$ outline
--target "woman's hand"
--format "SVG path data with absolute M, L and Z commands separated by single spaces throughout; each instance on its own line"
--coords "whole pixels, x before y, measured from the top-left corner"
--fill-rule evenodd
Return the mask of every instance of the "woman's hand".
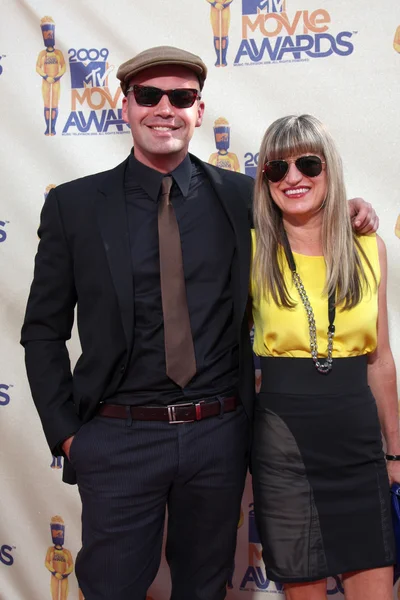
M 387 461 L 387 469 L 389 478 L 389 482 L 391 486 L 393 483 L 400 483 L 400 461 Z

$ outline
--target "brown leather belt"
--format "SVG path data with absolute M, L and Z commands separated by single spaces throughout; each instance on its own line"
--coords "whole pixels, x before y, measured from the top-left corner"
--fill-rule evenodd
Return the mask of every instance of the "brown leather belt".
M 196 403 L 186 403 L 170 405 L 165 407 L 157 406 L 138 406 L 107 404 L 102 404 L 98 411 L 98 415 L 114 418 L 120 418 L 125 419 L 130 417 L 134 420 L 159 421 L 166 421 L 172 424 L 187 423 L 201 420 L 208 417 L 217 416 L 221 414 L 234 411 L 239 404 L 237 397 L 232 396 L 213 401 L 200 401 Z

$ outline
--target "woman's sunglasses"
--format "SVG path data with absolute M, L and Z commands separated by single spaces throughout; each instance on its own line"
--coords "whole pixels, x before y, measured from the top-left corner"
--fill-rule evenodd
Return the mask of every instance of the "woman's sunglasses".
M 139 106 L 154 107 L 159 103 L 163 95 L 167 95 L 171 105 L 179 109 L 190 108 L 196 100 L 201 98 L 200 92 L 196 89 L 189 89 L 185 88 L 164 90 L 156 87 L 137 85 L 132 85 L 127 88 L 126 93 L 133 91 L 136 102 Z
M 302 156 L 293 161 L 279 160 L 275 160 L 267 161 L 264 166 L 263 172 L 268 180 L 275 183 L 281 181 L 286 175 L 289 169 L 289 165 L 293 163 L 295 164 L 297 169 L 304 175 L 308 177 L 315 177 L 321 174 L 325 161 L 323 161 L 317 156 L 312 155 L 310 156 Z

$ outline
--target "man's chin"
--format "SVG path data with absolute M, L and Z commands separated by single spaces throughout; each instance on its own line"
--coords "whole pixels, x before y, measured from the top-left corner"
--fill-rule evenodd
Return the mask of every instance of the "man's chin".
M 175 143 L 168 143 L 158 144 L 153 147 L 150 151 L 150 153 L 161 155 L 176 154 L 184 151 L 187 152 L 187 149 L 183 143 L 176 143 L 176 140 Z

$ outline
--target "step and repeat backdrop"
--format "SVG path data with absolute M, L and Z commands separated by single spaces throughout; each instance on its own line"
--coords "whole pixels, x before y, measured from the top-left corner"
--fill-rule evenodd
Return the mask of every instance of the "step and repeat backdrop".
M 206 114 L 202 127 L 195 132 L 191 151 L 215 165 L 255 176 L 260 140 L 270 121 L 289 113 L 312 113 L 326 123 L 337 141 L 344 160 L 348 197 L 360 196 L 373 204 L 380 217 L 380 233 L 388 246 L 390 331 L 393 353 L 400 369 L 400 268 L 400 203 L 399 180 L 400 136 L 400 3 L 396 0 L 335 0 L 225 0 L 217 3 L 206 0 L 113 0 L 0 0 L 0 108 L 1 112 L 0 287 L 0 600 L 82 600 L 74 572 L 74 561 L 80 546 L 80 502 L 76 488 L 61 483 L 62 459 L 50 455 L 28 389 L 19 337 L 33 266 L 41 207 L 50 189 L 65 181 L 113 167 L 129 154 L 132 136 L 121 115 L 121 92 L 115 75 L 119 64 L 151 45 L 178 45 L 201 55 L 210 68 L 204 91 Z M 248 482 L 242 505 L 236 558 L 228 585 L 228 600 L 265 600 L 283 596 L 282 587 L 266 579 Z M 164 561 L 147 600 L 168 600 L 170 587 L 168 570 Z M 336 599 L 344 597 L 340 575 L 328 581 L 328 594 Z M 73 365 L 80 353 L 76 330 L 69 345 Z M 51 533 L 63 531 L 57 550 Z M 63 580 L 52 575 L 62 562 Z M 48 46 L 56 47 L 49 58 Z

